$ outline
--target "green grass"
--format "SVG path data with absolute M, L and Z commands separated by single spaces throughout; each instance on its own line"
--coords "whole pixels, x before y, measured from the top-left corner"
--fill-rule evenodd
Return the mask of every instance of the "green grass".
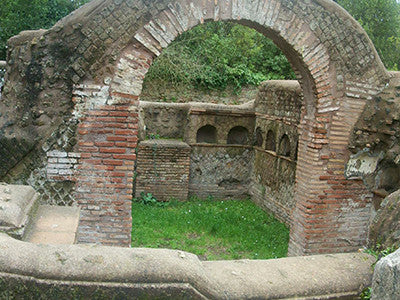
M 201 259 L 211 260 L 232 259 L 265 259 L 285 257 L 287 253 L 289 234 L 288 228 L 273 217 L 267 214 L 249 200 L 243 201 L 222 201 L 191 199 L 190 201 L 184 202 L 171 201 L 165 208 L 158 205 L 133 202 L 132 207 L 133 224 L 132 231 L 132 247 L 166 248 L 184 250 L 199 255 Z

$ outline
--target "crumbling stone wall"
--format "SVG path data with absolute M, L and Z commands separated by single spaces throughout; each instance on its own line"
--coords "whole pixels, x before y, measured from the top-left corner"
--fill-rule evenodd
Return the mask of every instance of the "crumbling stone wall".
M 400 72 L 392 72 L 391 76 L 390 88 L 383 92 L 371 98 L 354 128 L 352 134 L 349 146 L 353 154 L 347 165 L 346 172 L 346 176 L 353 179 L 362 180 L 367 187 L 374 195 L 373 201 L 375 211 L 378 210 L 383 199 L 391 193 L 400 189 Z
M 255 154 L 254 170 L 252 173 L 250 192 L 253 200 L 261 206 L 271 211 L 280 219 L 290 225 L 293 209 L 296 203 L 294 195 L 297 160 L 297 147 L 299 136 L 298 129 L 303 101 L 301 89 L 298 81 L 267 81 L 260 86 L 255 105 L 256 123 L 256 132 L 259 136 L 254 147 Z M 288 149 L 283 149 L 283 137 L 287 137 L 289 145 Z
M 389 248 L 396 249 L 400 248 L 400 189 L 399 189 L 384 199 L 378 212 L 374 219 L 371 223 L 369 234 L 369 247 L 373 249 L 377 249 L 382 250 Z
M 47 204 L 69 206 L 78 204 L 74 196 L 75 186 L 75 173 L 80 154 L 73 151 L 77 142 L 76 136 L 77 120 L 72 118 L 69 122 L 64 122 L 51 134 L 49 138 L 41 142 L 38 148 L 32 150 L 0 179 L 2 181 L 15 184 L 28 184 L 34 188 L 38 193 L 40 203 Z M 72 165 L 64 163 L 69 159 L 76 162 Z M 6 159 L 6 156 L 1 157 Z
M 391 72 L 391 82 L 387 90 L 371 98 L 354 128 L 349 145 L 352 155 L 346 167 L 346 177 L 356 181 L 362 181 L 373 195 L 373 207 L 369 232 L 369 246 L 383 248 L 398 246 L 400 242 L 398 218 L 398 202 L 400 187 L 400 72 Z
M 217 147 L 205 146 L 193 146 L 192 149 L 190 169 L 190 184 L 189 188 L 190 194 L 203 198 L 212 197 L 216 199 L 244 199 L 249 197 L 249 190 L 250 178 L 253 167 L 253 151 L 251 147 Z
M 191 104 L 158 103 L 141 101 L 139 107 L 140 124 L 139 131 L 139 136 L 141 140 L 160 137 L 178 139 L 183 139 L 187 122 L 187 115 Z

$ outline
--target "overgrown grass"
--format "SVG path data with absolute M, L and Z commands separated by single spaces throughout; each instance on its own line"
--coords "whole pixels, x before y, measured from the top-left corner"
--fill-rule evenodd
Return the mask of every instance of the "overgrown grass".
M 181 202 L 173 201 L 164 207 L 153 204 L 152 205 L 134 202 L 132 206 L 133 223 L 132 236 L 132 247 L 166 248 L 184 250 L 198 255 L 203 259 L 209 260 L 232 259 L 265 259 L 285 257 L 287 253 L 289 234 L 288 228 L 273 217 L 267 214 L 249 200 L 243 201 L 219 201 L 192 199 L 187 202 Z

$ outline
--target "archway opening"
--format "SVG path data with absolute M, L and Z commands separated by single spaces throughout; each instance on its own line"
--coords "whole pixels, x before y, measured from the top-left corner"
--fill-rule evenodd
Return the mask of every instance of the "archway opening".
M 252 173 L 252 165 L 254 161 L 254 146 L 258 146 L 262 157 L 267 155 L 263 148 L 265 137 L 262 131 L 266 132 L 269 125 L 266 119 L 275 118 L 271 113 L 264 112 L 257 118 L 252 101 L 257 102 L 259 83 L 267 79 L 293 79 L 295 74 L 285 56 L 268 38 L 245 25 L 225 22 L 208 22 L 184 33 L 168 46 L 154 62 L 144 80 L 143 90 L 141 94 L 141 103 L 146 103 L 142 108 L 157 107 L 158 111 L 163 106 L 168 107 L 170 121 L 184 107 L 182 103 L 188 103 L 188 116 L 180 118 L 176 127 L 182 131 L 177 137 L 191 147 L 189 178 L 189 195 L 195 195 L 205 199 L 241 199 L 252 197 L 251 187 L 260 176 Z M 142 120 L 146 128 L 150 128 L 150 123 L 154 125 L 154 120 Z M 191 55 L 190 51 L 194 51 L 194 61 L 187 62 Z M 258 104 L 265 111 L 267 100 L 263 100 L 263 104 Z M 205 46 L 202 42 L 204 35 L 209 38 Z M 266 182 L 257 182 L 262 191 Z M 213 49 L 220 52 L 220 56 L 209 52 Z M 228 58 L 220 57 L 223 51 L 228 53 Z M 138 166 L 141 166 L 141 152 L 138 156 Z M 280 101 L 280 96 L 267 101 Z M 212 57 L 217 57 L 218 61 L 210 61 Z M 155 152 L 153 145 L 149 150 Z M 160 138 L 172 138 L 166 135 Z M 188 41 L 188 46 L 181 46 Z M 159 122 L 161 127 L 166 122 Z M 188 101 L 196 100 L 195 104 Z M 250 64 L 260 64 L 255 67 Z M 205 98 L 199 100 L 199 95 Z M 250 45 L 244 41 L 251 41 Z M 167 81 L 160 84 L 160 80 Z M 213 102 L 212 106 L 206 102 Z M 198 47 L 193 49 L 193 44 Z M 187 84 L 182 89 L 182 84 Z M 211 46 L 210 41 L 215 45 Z M 266 197 L 263 201 L 268 201 Z
M 305 16 L 301 6 L 302 2 L 294 2 L 278 1 L 276 7 L 263 3 L 260 8 L 263 13 L 259 14 L 254 8 L 245 4 L 240 9 L 230 1 L 217 2 L 223 6 L 228 5 L 227 13 L 205 7 L 212 2 L 201 2 L 191 3 L 190 7 L 178 0 L 163 10 L 136 33 L 132 46 L 136 52 L 149 54 L 154 58 L 180 34 L 207 20 L 232 20 L 255 29 L 272 40 L 281 49 L 292 65 L 303 92 L 304 108 L 301 114 L 299 146 L 299 164 L 297 168 L 295 193 L 297 202 L 293 216 L 299 222 L 294 222 L 292 253 L 298 253 L 307 248 L 310 252 L 319 247 L 329 248 L 329 242 L 335 242 L 340 247 L 349 249 L 339 243 L 337 238 L 333 237 L 328 240 L 322 240 L 316 232 L 303 237 L 305 219 L 314 217 L 311 211 L 303 211 L 307 204 L 321 196 L 331 197 L 335 195 L 323 195 L 331 189 L 322 189 L 322 185 L 330 188 L 331 174 L 339 174 L 343 164 L 328 164 L 332 156 L 327 150 L 331 150 L 331 144 L 335 146 L 336 156 L 345 161 L 348 152 L 343 142 L 348 136 L 354 122 L 350 116 L 349 106 L 356 110 L 362 109 L 362 101 L 350 103 L 353 99 L 364 99 L 375 87 L 371 84 L 380 82 L 379 74 L 386 78 L 377 61 L 376 69 L 374 53 L 368 39 L 347 15 L 336 6 L 325 5 L 324 1 L 316 3 L 306 3 L 322 13 L 326 12 L 331 18 L 327 18 L 314 20 L 314 15 Z M 126 88 L 127 81 L 121 80 L 129 70 L 120 68 L 114 78 L 111 87 L 119 96 L 125 92 L 132 100 L 139 96 L 142 85 L 142 78 L 152 60 L 140 56 L 135 62 L 139 69 L 130 73 L 135 80 L 133 86 Z M 340 38 L 342 31 L 348 34 L 344 35 L 365 50 L 366 64 L 359 64 L 360 53 L 346 53 L 348 43 Z M 212 107 L 202 110 L 197 108 L 188 110 L 189 115 L 204 115 L 211 112 L 217 115 Z M 334 26 L 332 31 L 318 30 L 319 27 L 327 28 L 324 22 L 341 24 L 344 26 Z M 287 116 L 272 119 L 297 127 Z M 331 139 L 332 128 L 340 133 L 340 139 Z M 132 60 L 132 56 L 124 53 L 119 61 Z M 317 223 L 323 225 L 331 220 L 320 218 Z M 189 128 L 190 124 L 184 123 L 183 128 Z M 288 131 L 281 128 L 278 134 Z M 308 195 L 311 190 L 319 191 Z M 356 194 L 357 201 L 363 200 Z M 328 206 L 329 214 L 334 213 Z M 310 240 L 318 240 L 317 245 Z M 340 118 L 344 118 L 346 122 L 342 123 Z M 360 238 L 354 244 L 359 245 Z M 311 167 L 314 172 L 307 172 Z M 172 25 L 176 26 L 168 27 L 163 24 Z M 290 162 L 290 158 L 283 161 Z M 247 115 L 241 112 L 240 116 Z M 352 238 L 346 233 L 347 238 Z M 189 140 L 194 136 L 188 136 Z

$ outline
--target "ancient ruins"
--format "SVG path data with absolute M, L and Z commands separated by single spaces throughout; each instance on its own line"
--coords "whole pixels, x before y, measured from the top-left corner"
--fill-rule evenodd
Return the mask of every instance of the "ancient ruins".
M 131 200 L 142 191 L 154 193 L 160 201 L 172 196 L 184 200 L 190 195 L 243 198 L 250 196 L 252 200 L 290 226 L 289 256 L 353 252 L 367 244 L 370 224 L 377 224 L 371 232 L 379 237 L 383 222 L 372 222 L 384 198 L 400 188 L 400 73 L 386 70 L 365 31 L 346 11 L 330 0 L 153 0 L 94 0 L 58 22 L 49 30 L 27 31 L 9 39 L 5 81 L 0 103 L 0 181 L 30 185 L 37 191 L 40 203 L 80 207 L 77 242 L 129 247 L 131 240 Z M 287 57 L 296 73 L 297 81 L 271 81 L 261 84 L 256 100 L 242 105 L 152 103 L 140 101 L 143 80 L 152 62 L 177 36 L 201 23 L 214 20 L 233 21 L 255 29 L 274 41 Z M 218 298 L 220 289 L 202 290 L 196 297 Z M 61 261 L 78 256 L 78 249 L 60 251 Z M 99 250 L 89 250 L 94 263 L 103 263 Z M 199 279 L 193 274 L 197 287 L 208 285 Z M 190 270 L 196 274 L 197 262 L 192 260 Z M 121 249 L 116 260 L 121 259 L 127 249 Z M 175 256 L 170 253 L 157 252 L 157 256 Z M 54 273 L 53 279 L 64 279 L 63 275 Z M 138 282 L 153 283 L 155 274 L 150 281 L 145 278 Z M 86 276 L 76 275 L 79 281 L 87 281 Z M 15 246 L 3 234 L 0 239 Z M 139 253 L 151 259 L 155 253 Z M 35 272 L 25 271 L 25 276 L 34 276 Z M 305 296 L 319 294 L 314 291 Z

